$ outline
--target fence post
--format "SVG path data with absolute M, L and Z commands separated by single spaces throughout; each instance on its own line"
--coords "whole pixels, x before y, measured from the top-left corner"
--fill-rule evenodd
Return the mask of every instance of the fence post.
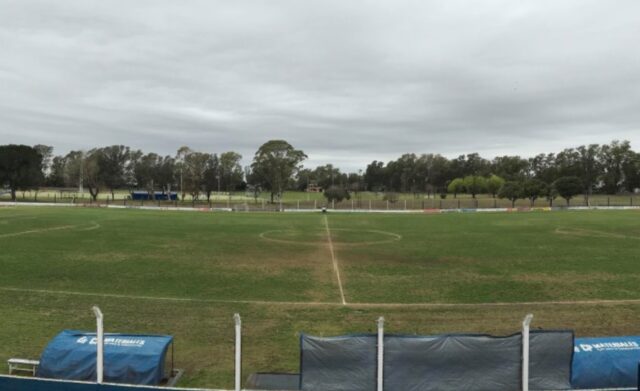
M 533 314 L 527 314 L 524 319 L 522 323 L 522 350 L 523 354 L 522 359 L 522 391 L 529 391 L 529 338 L 530 324 L 533 318 Z
M 332 209 L 336 210 L 335 209 L 335 200 L 336 199 L 332 200 Z
M 405 198 L 404 203 L 404 210 L 408 209 L 407 208 L 407 201 Z
M 384 376 L 383 371 L 384 365 L 384 317 L 380 317 L 377 322 L 378 330 L 377 358 L 377 391 L 383 391 L 383 384 Z
M 237 312 L 233 317 L 235 325 L 235 391 L 241 391 L 241 317 Z
M 458 209 L 460 209 L 461 203 L 460 199 L 458 199 Z
M 386 208 L 388 211 L 389 207 L 389 200 L 387 200 L 386 203 Z
M 352 212 L 354 209 L 354 201 L 355 200 L 351 199 L 351 206 Z
M 314 200 L 314 209 L 317 209 L 317 200 Z
M 103 358 L 104 340 L 103 319 L 103 315 L 101 311 L 98 306 L 93 306 L 92 309 L 95 315 L 97 328 L 96 333 L 97 344 L 96 369 L 96 379 L 97 383 L 103 383 Z
M 372 202 L 370 198 L 369 201 L 369 210 L 372 210 Z
M 297 200 L 297 208 L 299 211 L 300 207 L 300 202 L 301 201 Z

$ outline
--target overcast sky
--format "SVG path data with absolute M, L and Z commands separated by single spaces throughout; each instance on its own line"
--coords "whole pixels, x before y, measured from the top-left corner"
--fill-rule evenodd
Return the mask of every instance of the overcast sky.
M 209 152 L 240 151 L 248 164 L 258 146 L 269 139 L 282 138 L 309 154 L 308 166 L 332 162 L 346 170 L 362 168 L 373 159 L 390 160 L 406 152 L 424 153 L 435 152 L 451 156 L 476 151 L 487 157 L 505 154 L 532 155 L 587 143 L 601 143 L 624 138 L 640 149 L 640 1 L 539 0 L 525 1 L 414 1 L 296 0 L 160 1 L 66 0 L 62 1 L 0 0 L 0 143 L 53 144 L 57 153 L 119 143 L 169 155 L 182 145 Z

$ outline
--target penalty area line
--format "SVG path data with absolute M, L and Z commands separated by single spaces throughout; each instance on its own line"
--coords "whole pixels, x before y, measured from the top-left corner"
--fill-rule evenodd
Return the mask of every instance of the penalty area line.
M 347 304 L 341 279 L 340 271 L 337 258 L 336 258 L 334 249 L 331 237 L 331 234 L 329 226 L 328 219 L 326 215 L 324 215 L 324 222 L 326 230 L 327 236 L 328 245 L 330 252 L 332 260 L 333 268 L 336 275 L 339 288 L 342 305 L 347 305 Z

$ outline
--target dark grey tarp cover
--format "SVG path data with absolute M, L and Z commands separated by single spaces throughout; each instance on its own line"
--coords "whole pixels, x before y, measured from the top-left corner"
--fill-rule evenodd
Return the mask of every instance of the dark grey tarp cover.
M 570 330 L 559 330 L 557 331 L 532 331 L 530 334 L 530 375 L 529 384 L 530 390 L 567 390 L 572 388 L 571 383 L 573 353 L 574 351 L 574 333 Z
M 301 366 L 300 389 L 306 391 L 370 391 L 376 389 L 377 337 L 373 335 L 330 337 L 326 338 L 303 335 L 301 337 Z
M 259 390 L 268 390 L 291 391 L 299 390 L 300 382 L 300 374 L 284 373 L 253 373 L 248 378 L 245 385 L 245 388 Z
M 521 389 L 522 335 L 518 333 L 510 336 L 500 337 L 481 335 L 402 336 L 386 335 L 384 351 L 384 391 L 512 391 Z M 304 335 L 301 340 L 301 389 L 306 391 L 361 390 L 372 391 L 376 390 L 377 364 L 377 335 L 318 338 Z M 571 369 L 574 337 L 572 331 L 532 331 L 530 335 L 530 390 L 553 389 L 557 390 L 570 389 Z
M 414 337 L 392 336 L 385 338 L 384 355 L 384 391 L 463 391 L 467 390 L 482 391 L 518 390 L 520 386 L 521 360 L 521 336 L 495 337 L 483 335 L 445 335 L 432 337 Z

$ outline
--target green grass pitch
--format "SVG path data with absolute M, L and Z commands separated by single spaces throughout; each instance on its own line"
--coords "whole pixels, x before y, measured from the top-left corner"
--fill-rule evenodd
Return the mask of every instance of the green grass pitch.
M 534 326 L 552 328 L 574 328 L 578 335 L 639 334 L 640 325 L 640 211 L 616 211 L 444 214 L 440 215 L 249 213 L 203 213 L 85 208 L 2 207 L 0 217 L 0 362 L 15 356 L 37 358 L 48 339 L 64 328 L 93 330 L 95 321 L 89 307 L 97 303 L 105 314 L 106 331 L 172 334 L 176 339 L 176 366 L 187 370 L 182 386 L 230 387 L 233 382 L 233 312 L 242 314 L 244 327 L 244 371 L 297 371 L 299 331 L 323 335 L 375 331 L 375 318 L 385 315 L 389 332 L 416 333 L 467 332 L 510 333 L 518 329 L 520 320 L 527 312 L 535 313 Z

